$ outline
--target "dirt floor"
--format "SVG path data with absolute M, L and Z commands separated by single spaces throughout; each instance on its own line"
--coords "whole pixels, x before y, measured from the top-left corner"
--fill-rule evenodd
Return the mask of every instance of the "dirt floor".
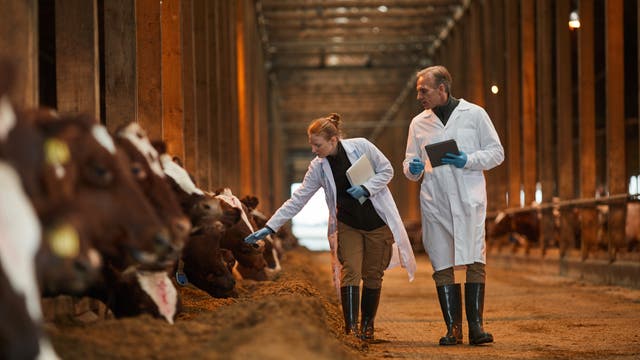
M 419 272 L 414 283 L 408 283 L 406 273 L 395 269 L 386 272 L 381 303 L 376 321 L 376 335 L 382 342 L 369 344 L 343 334 L 343 322 L 335 291 L 330 282 L 329 255 L 300 248 L 286 254 L 283 260 L 283 272 L 272 282 L 241 281 L 238 285 L 239 297 L 231 299 L 215 299 L 196 289 L 188 287 L 181 288 L 183 310 L 174 325 L 146 316 L 136 318 L 84 321 L 63 321 L 49 322 L 46 328 L 59 355 L 64 359 L 371 359 L 394 358 L 439 359 L 640 359 L 640 290 L 590 285 L 560 277 L 535 275 L 488 267 L 487 299 L 485 306 L 485 330 L 492 332 L 496 340 L 492 345 L 470 347 L 465 336 L 465 344 L 451 347 L 437 346 L 438 339 L 445 331 L 427 258 L 418 255 Z M 463 282 L 464 273 L 456 274 Z

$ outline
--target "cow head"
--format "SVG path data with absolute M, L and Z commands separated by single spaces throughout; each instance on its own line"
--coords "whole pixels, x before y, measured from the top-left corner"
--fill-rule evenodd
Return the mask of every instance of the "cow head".
M 184 214 L 176 198 L 175 194 L 168 184 L 160 162 L 158 153 L 152 145 L 143 129 L 136 123 L 131 123 L 117 130 L 116 140 L 118 144 L 129 156 L 132 174 L 141 187 L 159 216 L 171 231 L 172 241 L 175 256 L 180 252 L 191 229 L 191 224 L 189 220 Z

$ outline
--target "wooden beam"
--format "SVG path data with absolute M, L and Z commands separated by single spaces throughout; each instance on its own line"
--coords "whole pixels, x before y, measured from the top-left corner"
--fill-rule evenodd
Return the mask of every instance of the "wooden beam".
M 104 2 L 104 50 L 105 76 L 105 122 L 109 130 L 113 131 L 120 126 L 129 122 L 137 120 L 136 65 L 136 35 L 135 0 L 114 0 Z
M 536 0 L 536 46 L 537 102 L 537 115 L 539 127 L 537 166 L 542 195 L 542 203 L 550 203 L 555 195 L 556 186 L 555 177 L 555 157 L 554 126 L 558 121 L 554 118 L 553 105 L 554 88 L 552 79 L 553 71 L 553 48 L 552 50 L 554 25 L 552 21 L 553 17 L 553 7 L 552 0 Z M 543 252 L 546 252 L 547 248 L 555 246 L 553 210 L 549 209 L 542 212 L 543 219 L 541 223 L 540 242 Z
M 56 67 L 57 107 L 60 112 L 79 113 L 87 113 L 99 120 L 100 116 L 99 73 L 100 75 L 99 60 L 97 0 L 55 0 L 56 46 Z
M 0 8 L 2 12 L 0 16 L 0 32 L 2 36 L 0 40 L 0 56 L 13 62 L 16 68 L 15 81 L 13 88 L 10 94 L 12 102 L 18 107 L 34 107 L 39 104 L 38 85 L 38 0 L 17 1 L 13 0 L 0 0 Z
M 522 0 L 521 3 L 521 75 L 522 97 L 522 155 L 523 153 L 522 165 L 523 187 L 525 199 L 525 205 L 528 205 L 535 200 L 536 182 L 538 178 L 537 173 L 536 159 L 538 154 L 536 120 L 536 37 L 535 30 L 536 26 L 535 19 L 535 0 Z
M 162 95 L 162 84 L 161 19 L 160 2 L 156 0 L 136 0 L 136 23 L 137 27 L 136 36 L 137 82 L 137 118 L 141 126 L 146 129 L 150 139 L 163 139 L 163 127 L 162 116 L 163 112 Z
M 196 165 L 194 171 L 194 175 L 197 182 L 203 189 L 209 189 L 209 184 L 211 172 L 210 145 L 210 120 L 209 107 L 211 102 L 209 80 L 210 65 L 209 58 L 213 50 L 209 40 L 209 33 L 208 28 L 212 19 L 208 20 L 209 6 L 214 6 L 208 0 L 193 0 L 194 44 L 200 44 L 195 48 L 194 57 L 195 91 L 195 100 L 196 138 L 194 139 L 196 143 Z
M 185 152 L 183 164 L 188 171 L 193 173 L 197 166 L 197 132 L 195 88 L 196 88 L 195 69 L 195 55 L 196 51 L 193 12 L 193 0 L 181 0 L 182 37 L 182 56 L 183 100 L 184 142 Z
M 180 0 L 163 0 L 161 4 L 161 45 L 162 107 L 162 127 L 163 133 L 162 138 L 166 141 L 168 151 L 184 160 L 185 154 L 183 111 L 184 107 L 183 100 L 181 30 L 181 7 Z
M 484 88 L 486 101 L 486 109 L 506 150 L 506 139 L 505 98 L 506 94 L 504 74 L 505 70 L 505 38 L 504 23 L 495 19 L 504 19 L 504 8 L 501 0 L 491 0 L 483 2 L 482 11 L 482 34 L 482 46 L 487 50 L 483 51 L 485 80 Z M 487 177 L 487 186 L 488 198 L 487 211 L 491 212 L 507 206 L 505 196 L 508 191 L 508 167 L 505 163 L 485 173 Z M 491 92 L 491 85 L 497 86 L 499 91 L 496 95 Z
M 596 127 L 595 120 L 595 84 L 594 61 L 594 0 L 580 0 L 578 10 L 581 20 L 581 25 L 578 35 L 578 57 L 579 61 L 578 76 L 578 95 L 579 135 L 580 143 L 579 147 L 580 161 L 579 165 L 580 173 L 580 198 L 591 198 L 595 196 L 596 190 L 596 170 L 595 131 Z M 597 216 L 595 209 L 584 208 L 581 212 L 581 255 L 583 259 L 587 259 L 589 251 L 597 242 L 596 230 Z
M 610 195 L 627 194 L 628 178 L 626 173 L 625 110 L 625 88 L 624 57 L 625 50 L 624 45 L 624 4 L 623 0 L 605 0 L 605 6 L 606 90 L 607 166 L 607 182 Z M 611 261 L 615 260 L 617 251 L 626 247 L 625 230 L 626 204 L 611 205 L 609 212 L 609 257 Z
M 505 9 L 506 57 L 506 80 L 505 85 L 507 109 L 507 129 L 506 156 L 509 176 L 508 199 L 508 207 L 518 207 L 522 205 L 520 202 L 520 193 L 522 181 L 521 141 L 521 87 L 520 83 L 521 79 L 520 74 L 520 30 L 519 28 L 520 20 L 519 2 L 508 0 L 504 0 Z
M 556 124 L 558 151 L 556 151 L 557 177 L 558 196 L 561 201 L 572 199 L 576 196 L 574 169 L 574 153 L 575 135 L 573 129 L 573 125 L 575 121 L 573 107 L 574 100 L 572 75 L 573 71 L 572 50 L 573 46 L 571 30 L 567 27 L 567 15 L 571 10 L 571 0 L 556 0 L 556 21 L 555 25 L 556 45 L 555 49 L 556 57 Z M 573 209 L 567 207 L 561 210 L 561 224 L 559 237 L 561 257 L 574 245 L 574 218 Z

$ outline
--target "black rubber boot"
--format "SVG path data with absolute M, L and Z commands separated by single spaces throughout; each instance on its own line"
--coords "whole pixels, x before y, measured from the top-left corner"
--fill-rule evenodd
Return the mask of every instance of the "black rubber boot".
M 483 328 L 483 313 L 484 303 L 485 283 L 465 283 L 465 306 L 469 329 L 469 342 L 471 345 L 475 345 L 493 342 L 493 336 L 489 333 L 485 332 Z
M 363 287 L 363 290 L 361 304 L 362 311 L 361 326 L 361 339 L 366 340 L 374 340 L 374 321 L 379 303 L 381 289 L 372 289 Z
M 359 286 L 346 286 L 341 288 L 341 299 L 344 319 L 345 321 L 345 334 L 353 334 L 358 337 L 358 326 L 359 304 Z
M 461 344 L 463 336 L 462 329 L 462 309 L 461 284 L 452 284 L 450 285 L 444 285 L 437 287 L 438 297 L 445 323 L 447 327 L 447 334 L 439 340 L 439 345 L 452 345 Z

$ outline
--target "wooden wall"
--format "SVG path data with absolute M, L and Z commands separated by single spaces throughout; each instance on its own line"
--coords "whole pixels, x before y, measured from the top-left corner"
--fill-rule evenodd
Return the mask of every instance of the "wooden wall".
M 575 253 L 583 259 L 603 257 L 612 260 L 631 245 L 625 239 L 625 202 L 612 204 L 609 209 L 607 233 L 599 235 L 595 196 L 624 196 L 627 192 L 629 176 L 639 174 L 638 147 L 637 97 L 638 79 L 624 74 L 638 74 L 637 41 L 629 46 L 625 39 L 638 39 L 638 7 L 636 2 L 619 0 L 581 0 L 576 10 L 571 0 L 475 0 L 435 55 L 434 62 L 448 67 L 454 79 L 453 94 L 484 106 L 490 115 L 505 147 L 506 159 L 503 165 L 487 173 L 490 216 L 498 210 L 514 210 L 532 204 L 537 189 L 542 191 L 542 205 L 550 205 L 554 201 L 564 203 L 579 199 L 592 200 L 591 205 L 576 207 L 561 207 L 562 235 L 553 234 L 550 206 L 541 211 L 543 230 L 540 239 L 535 240 L 535 246 L 543 251 L 553 247 L 561 248 L 563 253 Z M 568 16 L 573 9 L 579 12 L 582 27 L 573 30 L 568 27 Z M 578 209 L 582 221 L 579 230 L 570 227 L 574 209 Z M 492 84 L 499 85 L 500 92 L 494 95 L 489 90 Z M 576 246 L 572 239 L 576 231 L 581 234 Z M 629 111 L 629 98 L 636 105 Z M 625 81 L 632 81 L 631 86 L 625 86 Z
M 268 130 L 269 102 L 267 84 L 258 32 L 253 0 L 214 1 L 200 0 L 31 0 L 19 1 L 1 0 L 0 29 L 3 35 L 0 45 L 0 55 L 14 59 L 18 63 L 17 86 L 12 95 L 16 104 L 31 107 L 40 105 L 38 96 L 40 87 L 50 88 L 57 100 L 54 105 L 60 112 L 91 113 L 112 131 L 129 121 L 137 121 L 144 127 L 152 139 L 165 141 L 169 154 L 179 157 L 203 189 L 210 190 L 227 187 L 240 197 L 251 194 L 259 196 L 264 207 L 270 208 L 273 198 L 269 152 L 265 150 L 269 141 Z M 55 75 L 50 82 L 39 84 L 39 34 L 38 19 L 51 22 L 55 35 L 54 53 Z M 44 4 L 45 13 L 40 13 L 38 4 Z

